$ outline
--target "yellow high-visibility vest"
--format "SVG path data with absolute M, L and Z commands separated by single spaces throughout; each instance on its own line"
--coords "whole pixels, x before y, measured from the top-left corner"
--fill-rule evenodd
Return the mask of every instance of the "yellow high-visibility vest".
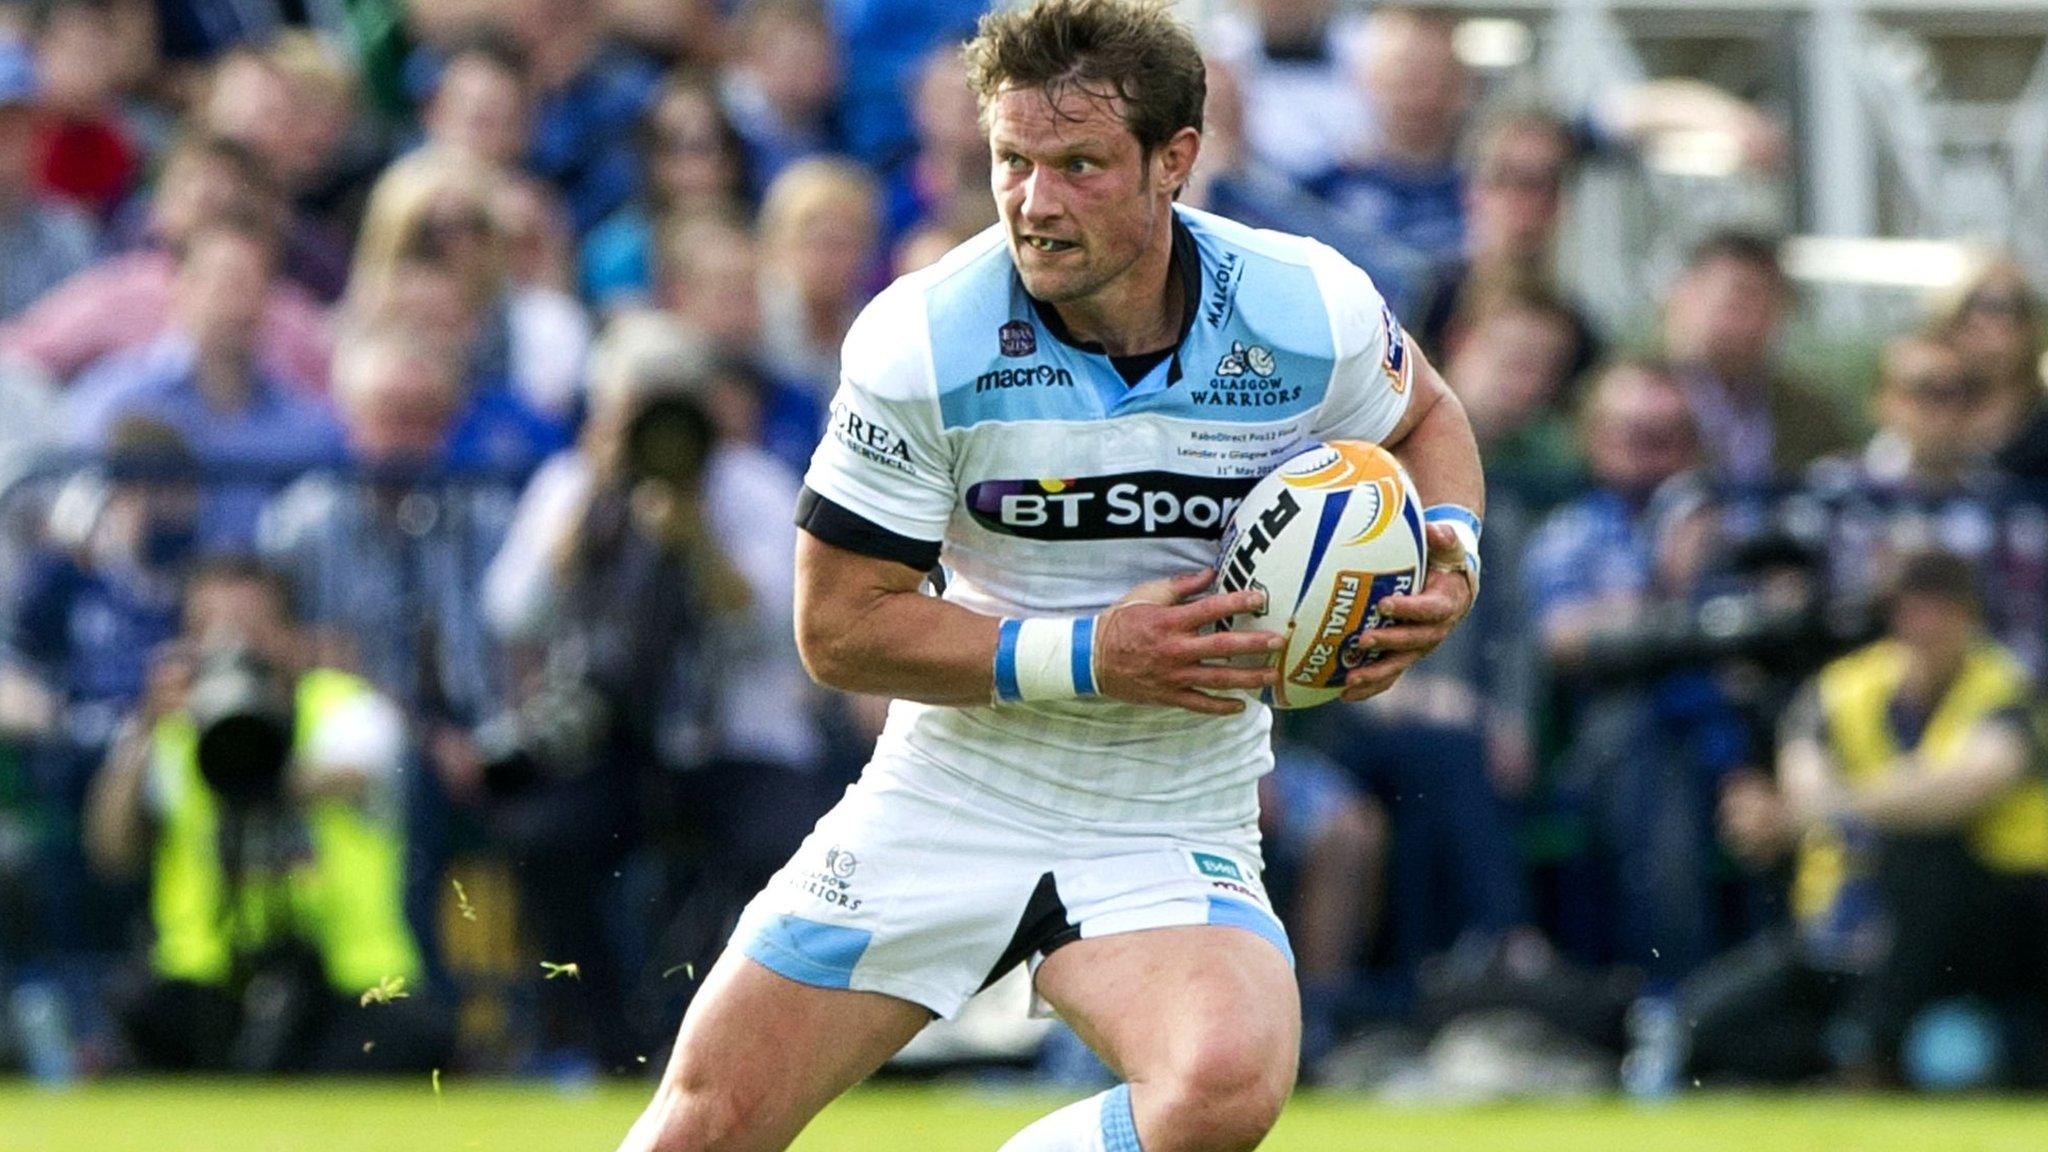
M 1879 785 L 1904 753 L 1894 736 L 1888 713 L 1907 673 L 1907 652 L 1902 644 L 1886 639 L 1834 661 L 1820 672 L 1817 685 L 1828 749 L 1846 788 L 1869 791 Z M 1927 773 L 1953 771 L 1972 731 L 1988 716 L 2009 708 L 2030 706 L 2031 681 L 2021 664 L 2001 646 L 1987 641 L 1972 648 L 1911 751 Z M 1973 856 L 1988 869 L 2005 872 L 2048 872 L 2048 781 L 2034 774 L 1970 823 L 1964 834 Z M 1808 833 L 1801 846 L 1793 889 L 1793 911 L 1802 920 L 1824 915 L 1842 884 L 1863 869 L 1834 828 L 1817 828 Z
M 301 813 L 311 851 L 282 877 L 243 885 L 240 909 L 232 915 L 219 845 L 217 804 L 197 768 L 197 733 L 189 716 L 179 712 L 161 719 L 152 732 L 152 774 L 164 800 L 153 862 L 151 908 L 155 934 L 151 964 L 162 977 L 210 985 L 228 981 L 237 949 L 246 954 L 291 933 L 318 954 L 330 989 L 356 994 L 393 976 L 416 982 L 422 970 L 417 944 L 406 922 L 403 907 L 403 844 L 395 829 L 343 799 L 319 799 L 302 806 Z M 321 723 L 373 690 L 358 677 L 321 668 L 302 675 L 295 686 L 295 748 L 302 749 Z M 289 923 L 270 923 L 272 913 L 280 909 Z

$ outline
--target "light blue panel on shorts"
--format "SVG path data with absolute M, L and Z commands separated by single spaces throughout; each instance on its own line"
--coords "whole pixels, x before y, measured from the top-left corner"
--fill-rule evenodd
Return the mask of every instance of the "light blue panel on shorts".
M 853 973 L 872 939 L 871 931 L 821 923 L 782 913 L 771 919 L 744 948 L 745 955 L 787 979 L 814 986 L 841 989 L 849 988 Z
M 1295 961 L 1291 946 L 1281 925 L 1273 915 L 1250 902 L 1226 898 L 1211 894 L 1208 898 L 1208 924 L 1242 928 L 1255 933 L 1274 945 L 1292 967 Z

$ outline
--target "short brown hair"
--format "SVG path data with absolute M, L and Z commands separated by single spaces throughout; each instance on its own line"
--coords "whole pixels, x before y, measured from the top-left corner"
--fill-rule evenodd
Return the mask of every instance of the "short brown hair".
M 995 10 L 985 15 L 964 51 L 971 86 L 977 92 L 984 115 L 993 99 L 1006 87 L 1040 88 L 1051 95 L 1072 87 L 1092 96 L 1122 101 L 1124 122 L 1147 153 L 1184 128 L 1201 129 L 1207 87 L 1203 59 L 1192 31 L 1174 15 L 1168 0 L 1038 0 L 1030 6 Z
M 1890 589 L 1893 601 L 1907 597 L 1927 598 L 1949 603 L 1980 616 L 1984 608 L 1978 566 L 1957 553 L 1935 548 L 1914 551 L 1904 557 Z

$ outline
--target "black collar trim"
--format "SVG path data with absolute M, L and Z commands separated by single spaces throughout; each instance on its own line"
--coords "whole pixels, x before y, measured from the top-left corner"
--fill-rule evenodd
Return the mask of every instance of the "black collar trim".
M 1179 214 L 1174 212 L 1172 222 L 1172 250 L 1170 275 L 1178 274 L 1183 290 L 1182 312 L 1177 336 L 1171 348 L 1156 351 L 1172 353 L 1173 358 L 1167 381 L 1169 385 L 1177 383 L 1182 376 L 1179 351 L 1193 327 L 1199 312 L 1202 282 L 1201 260 L 1198 244 Z M 1026 291 L 1024 295 L 1043 326 L 1056 340 L 1080 351 L 1106 355 L 1102 344 L 1075 339 L 1053 307 L 1033 297 Z M 1151 354 L 1139 353 L 1136 358 Z

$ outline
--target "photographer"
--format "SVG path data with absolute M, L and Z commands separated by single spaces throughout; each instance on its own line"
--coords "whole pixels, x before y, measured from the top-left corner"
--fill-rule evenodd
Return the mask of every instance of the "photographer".
M 1560 509 L 1534 534 L 1526 556 L 1526 592 L 1561 707 L 1557 790 L 1568 813 L 1583 823 L 1589 843 L 1559 935 L 1597 960 L 1634 964 L 1666 986 L 1711 955 L 1718 945 L 1712 817 L 1719 789 L 1749 757 L 1748 733 L 1707 664 L 1621 664 L 1607 655 L 1616 648 L 1634 651 L 1667 611 L 1691 604 L 1701 570 L 1716 541 L 1712 507 L 1693 497 L 1687 476 L 1702 463 L 1702 443 L 1686 394 L 1668 371 L 1653 364 L 1623 361 L 1602 370 L 1591 386 L 1581 424 L 1594 490 Z
M 199 567 L 186 583 L 182 635 L 157 658 L 139 711 L 122 727 L 90 796 L 85 840 L 94 865 L 110 876 L 149 872 L 152 937 L 149 978 L 120 1014 L 140 1061 L 151 1068 L 258 1071 L 311 1070 L 382 1072 L 428 1069 L 445 1060 L 452 1043 L 452 1019 L 423 995 L 418 947 L 403 917 L 396 777 L 403 750 L 402 718 L 394 706 L 352 675 L 307 665 L 283 579 L 250 560 L 217 560 Z M 383 1004 L 362 999 L 370 988 L 385 993 Z
M 1776 783 L 1733 790 L 1722 803 L 1722 834 L 1736 856 L 1757 867 L 1793 857 L 1792 925 L 1716 962 L 1682 989 L 1683 1010 L 1694 1022 L 1692 1072 L 1788 1081 L 1838 1067 L 1865 1078 L 1892 1078 L 1902 1039 L 1919 1011 L 1942 998 L 1977 994 L 2005 1008 L 2035 1050 L 2019 1077 L 2040 1081 L 2042 1026 L 2048 1023 L 2048 785 L 2041 777 L 2035 689 L 2015 657 L 1986 634 L 1975 570 L 1959 555 L 1921 551 L 1902 562 L 1883 638 L 1830 664 L 1813 680 L 1784 723 Z
M 508 538 L 484 582 L 483 609 L 490 626 L 528 665 L 519 707 L 480 731 L 483 804 L 493 829 L 515 854 L 522 900 L 541 948 L 579 959 L 583 978 L 575 990 L 551 985 L 550 994 L 584 1002 L 551 1006 L 560 1041 L 585 1028 L 603 1067 L 635 1067 L 619 1001 L 632 973 L 623 949 L 609 948 L 600 910 L 637 843 L 651 839 L 665 849 L 662 864 L 692 866 L 684 891 L 694 922 L 665 940 L 655 968 L 709 960 L 741 899 L 779 866 L 824 808 L 816 768 L 823 752 L 813 689 L 795 653 L 791 620 L 796 480 L 746 435 L 756 408 L 742 377 L 706 358 L 669 320 L 630 316 L 614 323 L 593 360 L 590 418 L 579 448 L 548 463 L 530 484 Z

